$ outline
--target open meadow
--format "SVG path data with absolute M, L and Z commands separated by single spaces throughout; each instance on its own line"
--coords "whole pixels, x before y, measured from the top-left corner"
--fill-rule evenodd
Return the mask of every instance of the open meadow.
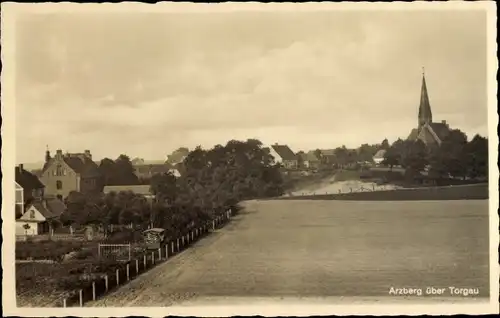
M 347 303 L 359 297 L 373 297 L 382 301 L 406 301 L 407 297 L 390 295 L 390 288 L 423 288 L 424 296 L 409 296 L 408 300 L 419 301 L 433 299 L 462 301 L 489 297 L 488 200 L 385 202 L 327 201 L 270 201 L 246 201 L 245 209 L 226 226 L 200 241 L 180 255 L 154 268 L 95 302 L 90 302 L 86 306 L 160 306 L 201 304 L 219 298 L 221 304 L 243 299 L 248 303 L 260 299 L 318 299 L 328 297 L 336 297 Z M 465 296 L 450 294 L 449 287 L 478 289 L 478 294 Z M 445 288 L 447 292 L 435 298 L 425 294 L 426 287 Z

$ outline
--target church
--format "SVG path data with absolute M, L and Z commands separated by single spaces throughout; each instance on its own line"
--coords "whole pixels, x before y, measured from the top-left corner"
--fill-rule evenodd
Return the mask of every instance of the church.
M 425 77 L 425 74 L 423 74 L 419 109 L 418 114 L 418 128 L 412 130 L 408 138 L 410 140 L 420 140 L 427 146 L 433 146 L 440 145 L 443 139 L 449 134 L 450 130 L 449 126 L 444 119 L 439 123 L 433 122 L 431 108 L 429 100 Z

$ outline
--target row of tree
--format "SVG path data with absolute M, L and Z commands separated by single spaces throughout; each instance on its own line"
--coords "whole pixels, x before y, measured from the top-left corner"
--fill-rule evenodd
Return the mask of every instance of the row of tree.
M 386 152 L 382 163 L 391 167 L 396 166 L 401 166 L 407 170 L 407 174 L 412 175 L 417 175 L 427 169 L 430 178 L 438 180 L 448 178 L 473 179 L 482 178 L 486 178 L 488 174 L 488 139 L 479 135 L 474 136 L 472 140 L 468 141 L 466 134 L 458 130 L 452 130 L 442 141 L 440 145 L 427 146 L 420 140 L 414 141 L 397 139 Z
M 141 195 L 130 192 L 110 193 L 106 195 L 87 196 L 73 191 L 66 200 L 67 212 L 60 218 L 64 224 L 100 224 L 106 226 L 110 224 L 133 224 L 145 226 L 163 227 L 173 234 L 177 231 L 195 226 L 236 205 L 243 200 L 283 195 L 283 182 L 280 171 L 268 149 L 263 147 L 261 141 L 250 139 L 246 141 L 229 141 L 225 146 L 219 145 L 207 150 L 198 147 L 189 153 L 183 163 L 183 174 L 177 178 L 172 173 L 156 174 L 151 180 L 151 191 L 156 199 L 150 200 Z M 120 176 L 117 171 L 130 171 L 121 160 L 126 161 L 127 156 L 121 156 L 115 163 L 102 161 L 99 169 L 106 169 L 107 176 L 113 180 L 119 180 Z

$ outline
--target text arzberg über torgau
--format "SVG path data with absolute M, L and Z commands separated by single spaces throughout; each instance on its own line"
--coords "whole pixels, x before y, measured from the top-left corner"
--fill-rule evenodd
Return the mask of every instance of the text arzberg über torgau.
M 402 296 L 414 296 L 431 295 L 436 296 L 443 295 L 460 296 L 465 297 L 470 296 L 474 296 L 479 294 L 479 288 L 462 288 L 450 286 L 451 287 L 443 287 L 439 288 L 433 287 L 428 287 L 424 289 L 420 288 L 399 288 L 391 287 L 389 291 L 389 295 Z

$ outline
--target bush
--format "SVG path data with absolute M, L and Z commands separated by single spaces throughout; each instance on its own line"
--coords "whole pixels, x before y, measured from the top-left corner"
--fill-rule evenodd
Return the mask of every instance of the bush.
M 45 241 L 41 242 L 16 242 L 16 251 L 15 251 L 17 259 L 27 259 L 29 258 L 37 260 L 44 259 L 57 261 L 61 261 L 64 256 L 65 255 L 71 252 L 81 250 L 84 245 L 84 242 L 64 241 Z

